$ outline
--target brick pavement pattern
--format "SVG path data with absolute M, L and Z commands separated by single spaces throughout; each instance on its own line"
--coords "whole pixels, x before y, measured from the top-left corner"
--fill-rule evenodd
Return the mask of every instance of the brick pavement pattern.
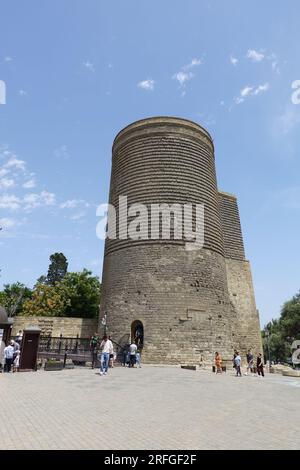
M 54 372 L 41 371 L 28 373 L 0 374 L 0 449 L 7 449 L 144 449 L 148 450 L 159 449 L 300 449 L 299 429 L 300 415 L 299 401 L 300 397 L 300 380 L 272 375 L 262 378 L 246 376 L 236 379 L 231 371 L 221 375 L 215 375 L 208 371 L 198 371 L 184 370 L 177 367 L 157 367 L 145 366 L 140 369 L 132 369 L 117 367 L 109 371 L 107 376 L 100 376 L 98 371 L 84 368 Z

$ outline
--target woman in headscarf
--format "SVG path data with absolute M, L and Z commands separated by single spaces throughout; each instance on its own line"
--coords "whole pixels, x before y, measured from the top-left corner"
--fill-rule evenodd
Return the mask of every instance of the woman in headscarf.
M 215 361 L 216 373 L 222 373 L 222 359 L 220 354 L 218 353 L 220 352 L 216 352 L 215 355 Z

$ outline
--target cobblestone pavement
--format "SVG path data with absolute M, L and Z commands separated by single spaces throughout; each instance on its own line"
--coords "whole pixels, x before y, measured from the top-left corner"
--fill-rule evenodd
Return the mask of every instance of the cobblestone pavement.
M 246 376 L 235 378 L 232 372 L 216 376 L 208 371 L 193 371 L 172 367 L 156 367 L 146 366 L 139 369 L 132 369 L 117 367 L 109 371 L 109 375 L 101 377 L 97 370 L 81 368 L 56 372 L 41 371 L 34 373 L 0 374 L 0 449 L 161 449 L 296 449 L 300 447 L 299 427 L 300 417 L 300 380 L 272 375 L 262 378 Z

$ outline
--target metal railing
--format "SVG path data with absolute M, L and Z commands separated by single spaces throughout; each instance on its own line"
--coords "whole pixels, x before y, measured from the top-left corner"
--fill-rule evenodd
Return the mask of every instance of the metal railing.
M 94 365 L 98 364 L 98 354 L 99 352 L 97 348 L 93 350 L 90 345 L 90 338 L 82 338 L 78 336 L 70 338 L 60 335 L 59 337 L 45 336 L 41 335 L 39 339 L 38 356 L 39 359 L 58 359 L 62 360 L 65 366 L 68 359 L 72 360 L 74 365 L 83 365 L 87 363 L 94 363 Z M 112 341 L 114 348 L 115 358 L 116 356 L 115 362 L 120 364 L 124 363 L 124 355 L 126 355 L 128 348 L 128 338 L 125 334 L 122 343 L 122 344 Z

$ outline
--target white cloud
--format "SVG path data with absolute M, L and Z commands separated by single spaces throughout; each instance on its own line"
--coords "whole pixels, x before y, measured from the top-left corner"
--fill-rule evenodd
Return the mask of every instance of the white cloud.
M 31 189 L 35 187 L 36 185 L 36 183 L 34 179 L 29 179 L 31 180 L 28 180 L 22 185 L 24 189 Z
M 246 97 L 252 96 L 256 96 L 260 94 L 269 90 L 269 84 L 267 81 L 266 83 L 257 87 L 249 86 L 248 85 L 245 87 L 240 91 L 240 95 L 234 99 L 234 100 L 236 104 L 240 104 L 244 102 Z
M 172 78 L 177 80 L 182 88 L 182 86 L 185 86 L 186 82 L 187 82 L 193 78 L 194 76 L 195 75 L 191 72 L 187 72 L 181 71 L 175 74 L 174 74 Z
M 5 62 L 9 62 L 13 61 L 13 58 L 9 56 L 6 56 L 4 59 Z
M 0 209 L 5 209 L 9 210 L 14 211 L 21 208 L 21 204 L 22 202 L 19 197 L 18 197 L 15 195 L 2 195 L 4 196 L 0 196 Z
M 4 168 L 0 168 L 0 178 L 1 178 L 8 174 L 9 172 L 10 171 Z
M 17 221 L 15 219 L 9 218 L 0 218 L 0 227 L 5 230 L 13 227 L 17 225 Z
M 245 97 L 249 95 L 253 89 L 253 87 L 247 86 L 246 87 L 242 89 L 240 93 L 241 97 Z
M 262 61 L 265 57 L 264 53 L 261 51 L 257 51 L 253 49 L 249 49 L 246 56 L 249 59 L 253 60 L 254 62 L 258 62 Z
M 297 108 L 296 106 L 290 107 L 292 106 L 288 106 L 284 113 L 279 116 L 278 121 L 278 125 L 277 127 L 280 133 L 285 134 L 285 135 L 294 130 L 294 129 L 300 122 L 300 113 Z
M 237 58 L 232 55 L 230 57 L 230 61 L 232 65 L 236 66 L 238 63 L 239 62 Z
M 23 199 L 24 209 L 25 210 L 30 210 L 41 207 L 50 206 L 54 206 L 56 203 L 56 199 L 55 194 L 51 193 L 47 191 L 43 191 L 40 193 L 34 193 L 26 194 Z
M 280 70 L 278 64 L 279 63 L 275 60 L 274 60 L 271 65 L 272 65 L 272 69 L 278 74 L 280 74 Z
M 202 60 L 198 58 L 194 58 L 190 63 L 182 67 L 183 70 L 188 70 L 195 67 L 200 65 L 202 64 Z
M 62 159 L 66 159 L 70 158 L 70 153 L 69 155 L 68 149 L 66 145 L 61 145 L 61 146 L 54 150 L 54 156 L 57 158 Z
M 140 81 L 137 86 L 145 90 L 153 91 L 155 82 L 153 79 L 148 79 L 146 80 Z
M 15 181 L 13 179 L 9 178 L 1 178 L 0 181 L 0 190 L 4 189 L 5 190 L 11 188 L 15 186 Z
M 20 170 L 25 171 L 25 161 L 19 159 L 13 154 L 9 152 L 12 155 L 4 165 L 4 168 L 14 168 Z M 4 154 L 6 153 L 5 151 Z
M 266 91 L 269 89 L 269 83 L 265 83 L 264 85 L 260 85 L 254 90 L 253 94 L 256 95 L 257 95 Z
M 25 90 L 21 89 L 20 89 L 18 93 L 20 96 L 28 96 L 28 94 Z
M 72 209 L 76 208 L 80 206 L 89 207 L 89 203 L 81 199 L 71 199 L 73 200 L 68 200 L 62 203 L 61 203 L 59 207 L 62 209 Z
M 95 72 L 95 69 L 94 64 L 89 61 L 85 61 L 82 65 L 91 72 Z
M 184 88 L 186 87 L 187 82 L 189 82 L 195 75 L 194 73 L 190 71 L 190 70 L 195 68 L 203 63 L 201 59 L 197 58 L 194 58 L 190 63 L 181 67 L 180 71 L 176 73 L 172 76 L 172 79 L 176 80 L 179 82 L 180 88 Z M 186 90 L 185 89 L 181 91 L 181 96 L 185 96 L 186 92 Z
M 86 214 L 86 212 L 82 212 L 84 211 L 80 212 L 70 217 L 71 218 L 69 219 L 74 221 L 82 219 Z

